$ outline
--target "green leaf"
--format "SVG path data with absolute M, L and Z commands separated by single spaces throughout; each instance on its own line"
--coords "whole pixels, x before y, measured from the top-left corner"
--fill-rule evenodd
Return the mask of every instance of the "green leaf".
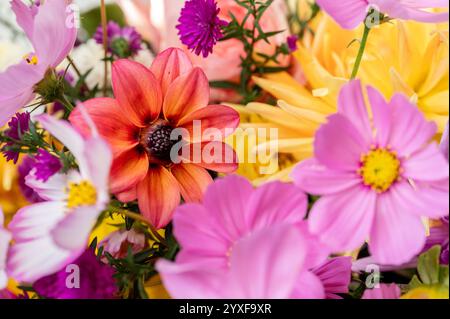
M 417 269 L 421 280 L 424 284 L 430 285 L 439 283 L 440 275 L 440 265 L 439 261 L 441 249 L 440 245 L 436 245 L 429 250 L 425 253 L 419 256 Z

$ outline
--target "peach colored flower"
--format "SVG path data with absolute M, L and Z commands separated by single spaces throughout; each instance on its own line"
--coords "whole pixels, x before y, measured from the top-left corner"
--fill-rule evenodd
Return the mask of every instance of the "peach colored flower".
M 83 103 L 99 130 L 100 134 L 108 140 L 114 152 L 114 160 L 111 171 L 111 190 L 121 201 L 128 202 L 138 199 L 139 207 L 143 215 L 157 228 L 162 228 L 170 222 L 173 210 L 180 204 L 180 193 L 185 201 L 195 202 L 201 200 L 204 190 L 212 180 L 208 170 L 226 173 L 234 171 L 237 167 L 234 151 L 222 141 L 225 136 L 232 133 L 239 123 L 239 114 L 231 108 L 221 105 L 208 105 L 209 97 L 209 84 L 205 74 L 200 68 L 194 67 L 186 54 L 180 49 L 171 48 L 157 55 L 150 69 L 141 64 L 128 60 L 118 60 L 112 66 L 112 84 L 115 98 L 100 98 L 92 99 Z M 201 123 L 201 135 L 209 129 L 219 130 L 221 135 L 220 139 L 208 137 L 199 139 L 195 133 L 195 120 Z M 174 130 L 182 128 L 190 137 L 183 136 L 179 142 L 183 143 L 181 155 L 171 153 L 178 142 L 173 139 Z M 70 118 L 71 122 L 84 133 L 87 127 L 80 112 L 76 107 Z M 193 159 L 197 150 L 203 150 L 217 146 L 210 158 Z M 224 160 L 224 154 L 231 154 L 232 160 Z M 193 148 L 191 154 L 185 155 L 184 150 Z

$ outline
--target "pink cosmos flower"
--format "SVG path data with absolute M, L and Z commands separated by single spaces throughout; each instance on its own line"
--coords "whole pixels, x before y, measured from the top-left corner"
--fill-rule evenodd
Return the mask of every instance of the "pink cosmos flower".
M 181 247 L 175 263 L 160 259 L 156 266 L 161 275 L 165 286 L 173 298 L 325 298 L 324 284 L 319 277 L 329 280 L 330 293 L 346 292 L 350 276 L 350 263 L 347 263 L 347 271 L 332 271 L 327 260 L 328 249 L 309 233 L 307 223 L 303 221 L 307 206 L 307 197 L 292 185 L 274 181 L 255 190 L 245 178 L 232 175 L 217 181 L 208 188 L 202 204 L 187 204 L 178 208 L 174 217 L 174 233 Z M 333 285 L 330 275 L 336 274 Z M 343 269 L 340 265 L 335 269 Z
M 394 283 L 392 284 L 380 284 L 379 287 L 371 289 L 366 289 L 363 294 L 362 299 L 399 299 L 401 295 L 401 291 L 399 287 Z
M 292 177 L 301 190 L 322 196 L 312 208 L 309 219 L 312 232 L 319 235 L 323 241 L 328 243 L 334 251 L 352 250 L 358 248 L 369 237 L 369 248 L 376 261 L 383 264 L 397 265 L 407 262 L 422 250 L 426 238 L 424 226 L 421 221 L 421 216 L 438 218 L 446 215 L 449 207 L 448 198 L 448 187 L 449 169 L 447 161 L 440 151 L 436 143 L 430 143 L 436 131 L 436 124 L 426 121 L 415 105 L 411 104 L 405 96 L 396 94 L 388 104 L 383 98 L 380 93 L 371 87 L 366 88 L 371 106 L 372 119 L 369 118 L 360 82 L 356 79 L 342 88 L 338 103 L 338 113 L 329 117 L 328 122 L 317 131 L 315 139 L 315 158 L 303 162 L 294 169 Z
M 95 127 L 91 124 L 92 137 L 86 140 L 67 122 L 58 120 L 45 114 L 36 118 L 43 127 L 68 148 L 75 157 L 80 170 L 71 170 L 67 174 L 57 173 L 44 182 L 38 179 L 32 170 L 26 179 L 27 185 L 35 190 L 41 198 L 47 201 L 28 206 L 18 211 L 9 225 L 15 243 L 10 249 L 7 266 L 10 275 L 18 281 L 27 282 L 33 282 L 38 279 L 56 272 L 69 263 L 76 259 L 85 251 L 90 233 L 99 215 L 105 208 L 109 200 L 108 183 L 109 174 L 112 160 L 112 154 L 106 142 L 99 137 Z M 91 123 L 90 119 L 86 114 L 86 122 Z
M 448 21 L 449 17 L 449 12 L 438 13 L 434 13 L 424 10 L 432 8 L 448 8 L 449 5 L 448 0 L 338 0 L 317 0 L 318 5 L 325 11 L 339 24 L 344 28 L 349 29 L 353 29 L 363 22 L 370 8 L 372 7 L 392 18 L 407 20 L 414 20 L 422 22 L 431 22 L 431 23 Z
M 6 259 L 9 247 L 9 244 L 11 240 L 11 235 L 9 231 L 4 228 L 4 217 L 2 209 L 0 207 L 0 290 L 6 288 L 8 281 L 8 277 L 6 273 Z
M 73 47 L 76 39 L 77 31 L 73 23 L 73 12 L 67 9 L 67 5 L 71 1 L 59 0 L 48 0 L 41 4 L 26 5 L 20 0 L 14 0 L 11 2 L 12 8 L 16 15 L 18 23 L 23 30 L 33 46 L 34 51 L 26 55 L 21 63 L 11 66 L 4 72 L 0 74 L 0 127 L 4 125 L 19 109 L 34 99 L 34 86 L 43 79 L 46 72 L 49 68 L 53 68 L 59 65 L 67 55 Z

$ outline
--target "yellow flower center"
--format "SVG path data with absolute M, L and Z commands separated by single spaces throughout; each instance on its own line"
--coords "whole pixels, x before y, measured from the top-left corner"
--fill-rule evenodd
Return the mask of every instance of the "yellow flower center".
M 28 54 L 23 57 L 23 59 L 30 65 L 37 65 L 39 61 L 37 56 L 34 54 Z
M 94 186 L 88 181 L 82 181 L 79 183 L 69 183 L 67 190 L 68 195 L 67 202 L 67 207 L 71 209 L 83 206 L 91 206 L 96 204 L 97 200 L 97 192 Z
M 363 155 L 361 159 L 361 163 L 362 165 L 358 172 L 361 176 L 365 185 L 369 186 L 374 190 L 381 193 L 389 189 L 392 184 L 399 179 L 401 167 L 400 162 L 395 152 L 389 150 L 384 148 L 376 148 Z

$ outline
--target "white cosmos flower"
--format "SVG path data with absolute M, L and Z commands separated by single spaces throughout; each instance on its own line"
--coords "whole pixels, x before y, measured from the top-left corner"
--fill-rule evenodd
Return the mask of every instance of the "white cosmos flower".
M 2 209 L 0 207 L 0 290 L 6 288 L 8 281 L 8 277 L 6 273 L 6 259 L 8 251 L 10 240 L 11 242 L 11 236 L 10 232 L 5 229 L 4 226 L 4 217 Z
M 37 121 L 50 133 L 68 148 L 75 158 L 80 170 L 73 170 L 65 174 L 55 174 L 46 183 L 36 179 L 33 170 L 26 179 L 27 185 L 34 189 L 45 202 L 34 204 L 21 209 L 14 217 L 9 226 L 13 236 L 14 244 L 10 249 L 7 267 L 10 276 L 21 282 L 33 282 L 43 277 L 56 272 L 79 257 L 87 247 L 89 235 L 99 215 L 106 207 L 109 200 L 108 181 L 112 159 L 112 155 L 108 144 L 100 138 L 93 124 L 90 125 L 92 136 L 86 139 L 82 136 L 68 123 L 45 114 L 37 117 Z M 90 118 L 86 118 L 87 122 L 91 124 Z

